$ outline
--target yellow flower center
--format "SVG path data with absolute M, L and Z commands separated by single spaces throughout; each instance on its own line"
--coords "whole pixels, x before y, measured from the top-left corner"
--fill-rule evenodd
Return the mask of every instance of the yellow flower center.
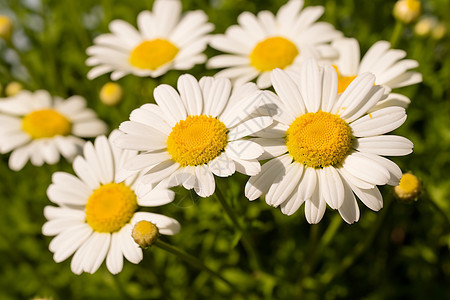
M 397 197 L 401 200 L 407 202 L 416 200 L 421 191 L 421 184 L 419 180 L 415 175 L 408 173 L 402 175 L 399 185 L 394 188 Z
M 196 116 L 188 116 L 186 120 L 182 120 L 173 127 L 167 141 L 167 150 L 174 160 L 184 167 L 189 165 L 194 166 L 201 165 L 207 163 L 220 155 L 223 151 L 228 142 L 227 128 L 223 123 L 214 117 L 202 115 Z
M 122 183 L 110 183 L 101 186 L 95 190 L 89 198 L 86 205 L 86 220 L 93 230 L 100 232 L 115 232 L 119 230 L 129 222 L 137 208 L 137 198 L 134 192 L 126 185 Z
M 44 138 L 51 137 L 58 135 L 62 135 L 63 136 L 68 135 L 71 131 L 71 124 L 69 120 L 58 112 L 52 109 L 46 109 L 34 111 L 23 117 L 22 122 L 22 129 L 27 133 L 34 139 Z
M 152 245 L 157 239 L 159 235 L 159 231 L 156 225 L 151 222 L 143 220 L 135 224 L 132 231 L 132 236 L 134 240 L 137 244 L 143 248 L 146 248 Z
M 262 72 L 266 71 L 270 71 L 276 68 L 284 69 L 286 67 L 292 64 L 294 60 L 299 53 L 297 48 L 294 43 L 285 38 L 281 37 L 272 37 L 264 40 L 258 43 L 252 51 L 250 55 L 250 63 L 253 67 Z
M 144 41 L 132 50 L 129 59 L 130 64 L 138 68 L 142 69 L 146 69 L 155 70 L 169 62 L 173 60 L 179 51 L 177 47 L 170 42 L 166 40 L 157 38 L 157 39 Z
M 337 92 L 338 94 L 343 93 L 350 84 L 357 76 L 342 76 L 339 71 L 337 67 L 338 66 L 333 65 L 337 73 L 338 79 L 338 90 Z
M 298 162 L 313 168 L 321 168 L 336 164 L 343 160 L 347 154 L 352 144 L 352 134 L 350 126 L 343 120 L 339 117 L 330 113 L 320 111 L 315 113 L 308 113 L 300 116 L 290 125 L 286 133 L 286 145 L 291 156 Z

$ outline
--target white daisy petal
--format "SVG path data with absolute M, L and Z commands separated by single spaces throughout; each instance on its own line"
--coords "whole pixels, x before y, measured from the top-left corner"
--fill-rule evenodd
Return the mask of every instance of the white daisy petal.
M 340 165 L 337 169 L 338 171 L 341 175 L 346 181 L 351 183 L 356 186 L 363 189 L 369 189 L 374 187 L 376 185 L 375 184 L 365 181 L 351 174 L 351 173 L 341 166 Z
M 383 167 L 377 163 L 369 159 L 365 156 L 357 152 L 353 152 L 344 159 L 342 163 L 343 168 L 347 170 L 352 175 L 370 183 L 378 185 L 382 185 L 386 184 L 389 180 L 390 176 L 388 171 Z
M 341 178 L 338 173 L 334 167 L 329 166 L 322 169 L 317 169 L 317 173 L 319 181 L 319 191 L 328 205 L 333 209 L 339 209 L 344 201 L 344 187 Z
M 132 227 L 131 224 L 127 224 L 119 231 L 118 236 L 120 243 L 121 250 L 125 258 L 132 263 L 136 264 L 140 262 L 142 260 L 143 256 L 142 250 L 134 241 L 131 236 L 132 231 Z
M 172 160 L 167 160 L 162 162 L 155 165 L 149 169 L 147 171 L 142 178 L 142 182 L 146 184 L 158 183 L 159 182 L 166 178 L 180 167 L 180 165 Z
M 154 97 L 157 104 L 158 104 L 165 116 L 170 125 L 173 126 L 180 120 L 184 120 L 187 116 L 186 111 L 182 103 L 183 103 L 179 95 L 174 88 L 170 86 L 165 84 L 160 84 L 154 91 Z
M 291 163 L 292 159 L 290 155 L 287 154 L 271 160 L 264 164 L 261 168 L 261 172 L 257 175 L 250 178 L 245 187 L 245 196 L 250 200 L 254 200 L 260 197 L 262 194 L 267 192 L 270 187 L 270 183 L 274 182 L 278 182 L 286 171 L 287 166 Z
M 286 169 L 286 171 L 282 179 L 278 182 L 273 184 L 270 188 L 265 198 L 267 204 L 272 206 L 277 207 L 286 200 L 293 191 L 297 188 L 304 169 L 303 165 L 296 162 L 292 162 Z
M 306 200 L 305 203 L 305 216 L 309 224 L 315 224 L 319 223 L 323 216 L 325 212 L 326 208 L 326 203 L 322 198 L 321 200 L 319 189 L 317 185 L 316 188 L 311 197 L 311 198 Z
M 58 235 L 52 240 L 49 246 L 50 250 L 54 253 L 53 259 L 58 263 L 63 261 L 73 254 L 92 234 L 92 229 L 86 224 L 79 224 L 74 226 Z
M 200 165 L 202 166 L 197 166 L 195 169 L 195 173 L 197 180 L 196 184 L 194 187 L 195 192 L 200 196 L 203 197 L 207 197 L 211 196 L 214 192 L 215 188 L 215 184 L 214 177 L 210 170 L 208 166 L 204 165 Z
M 352 128 L 354 136 L 359 137 L 365 137 L 378 135 L 386 133 L 396 129 L 404 123 L 407 117 L 406 116 L 405 109 L 400 107 L 387 107 L 374 112 L 369 114 L 362 117 L 350 124 L 351 129 Z
M 285 113 L 283 110 L 283 114 L 292 115 L 292 119 L 295 119 L 296 116 L 306 113 L 306 107 L 302 95 L 299 90 L 298 87 L 291 78 L 287 74 L 276 68 L 271 74 L 271 78 L 273 86 L 279 97 L 281 98 L 288 109 Z
M 321 84 L 321 75 L 317 63 L 313 60 L 309 60 L 304 63 L 305 65 L 301 70 L 300 76 L 301 76 L 299 88 L 300 88 L 300 92 L 303 97 L 303 99 L 307 112 L 317 112 L 321 107 L 322 91 Z
M 300 198 L 299 196 L 298 189 L 299 191 L 298 186 L 288 198 L 288 200 L 284 202 L 280 205 L 281 211 L 282 213 L 287 215 L 289 216 L 295 213 L 300 207 L 304 202 L 305 200 Z
M 401 170 L 398 166 L 397 164 L 386 158 L 374 154 L 361 152 L 361 154 L 375 161 L 385 168 L 389 172 L 390 176 L 390 178 L 387 184 L 393 186 L 397 186 L 400 182 L 400 180 L 402 176 L 403 175 Z M 368 189 L 368 187 L 361 186 L 354 184 L 357 186 L 364 189 Z
M 251 140 L 238 140 L 229 142 L 225 149 L 227 154 L 234 158 L 234 157 L 245 160 L 250 159 L 255 159 L 259 157 L 264 151 L 262 147 L 253 141 Z
M 114 233 L 111 235 L 111 239 L 110 248 L 107 255 L 106 260 L 106 265 L 109 271 L 113 274 L 117 274 L 122 271 L 123 265 L 123 255 L 121 250 L 119 237 L 118 233 Z
M 316 171 L 312 168 L 310 168 L 306 167 L 303 173 L 298 189 L 298 197 L 302 202 L 311 198 L 318 185 L 317 182 L 318 180 Z
M 135 214 L 132 223 L 136 223 L 142 220 L 150 221 L 157 226 L 160 233 L 166 235 L 172 235 L 177 234 L 180 230 L 180 224 L 175 219 L 167 217 L 163 215 L 153 213 L 145 212 L 139 212 Z
M 78 177 L 91 189 L 94 190 L 100 185 L 100 180 L 94 170 L 91 169 L 91 167 L 86 161 L 83 157 L 79 156 L 77 157 L 76 157 L 73 163 L 73 168 Z
M 224 152 L 219 156 L 217 157 L 213 160 L 208 163 L 208 165 L 212 173 L 217 176 L 222 177 L 227 177 L 232 175 L 235 171 L 235 165 L 232 159 L 229 158 L 226 152 Z
M 193 76 L 188 74 L 184 74 L 179 78 L 177 87 L 180 93 L 180 97 L 184 104 L 188 115 L 199 115 L 202 113 L 203 103 L 203 99 L 201 90 L 198 82 Z
M 227 103 L 230 96 L 231 90 L 231 83 L 228 79 L 224 78 L 217 78 L 213 80 L 211 87 L 208 88 L 209 92 L 205 98 L 205 107 L 204 114 L 209 115 L 216 117 L 220 115 L 225 107 Z
M 150 207 L 161 206 L 169 203 L 173 201 L 175 194 L 174 192 L 166 188 L 160 187 L 158 187 L 158 186 L 145 193 L 139 193 L 137 190 L 137 194 L 139 194 L 138 204 L 142 206 Z M 148 186 L 150 185 L 146 185 L 144 186 Z
M 9 160 L 8 165 L 11 170 L 18 171 L 22 169 L 25 165 L 29 158 L 31 154 L 30 149 L 31 151 L 31 147 L 28 147 L 24 146 L 13 151 L 10 156 Z
M 332 109 L 332 107 L 336 100 L 337 91 L 338 87 L 338 79 L 337 74 L 333 67 L 329 65 L 323 66 L 323 72 L 322 77 L 323 75 L 322 95 L 321 110 L 329 113 Z
M 257 118 L 250 119 L 231 129 L 228 134 L 229 138 L 229 141 L 234 141 L 243 137 L 246 136 L 250 135 L 261 130 L 270 125 L 273 121 L 274 120 L 270 117 L 255 117 Z
M 358 221 L 360 216 L 360 211 L 356 200 L 351 188 L 350 187 L 346 182 L 345 180 L 343 181 L 344 189 L 345 193 L 344 200 L 341 206 L 338 210 L 343 220 L 349 224 L 351 224 Z
M 234 158 L 233 157 L 233 161 L 235 165 L 236 171 L 246 175 L 253 176 L 258 174 L 261 170 L 261 166 L 258 160 L 256 159 L 246 160 L 242 160 Z
M 134 171 L 149 167 L 167 160 L 171 159 L 171 157 L 168 152 L 163 151 L 165 152 L 156 152 L 142 153 L 130 159 L 125 163 L 124 167 L 129 170 Z
M 391 156 L 400 156 L 407 155 L 411 153 L 413 148 L 413 143 L 407 139 L 403 137 L 394 135 L 382 135 L 380 136 L 376 136 L 360 138 L 356 139 L 355 149 L 361 152 L 371 153 L 380 155 Z
M 285 144 L 285 139 L 279 138 L 271 138 L 273 139 L 265 138 L 254 138 L 250 140 L 258 144 L 262 147 L 264 151 L 258 158 L 258 159 L 263 160 L 273 158 L 281 155 L 287 152 L 288 150 L 287 146 Z
M 169 134 L 172 128 L 166 122 L 162 113 L 160 109 L 157 105 L 153 104 L 144 104 L 139 108 L 132 111 L 130 115 L 130 120 L 136 122 L 144 124 L 157 130 L 164 134 Z

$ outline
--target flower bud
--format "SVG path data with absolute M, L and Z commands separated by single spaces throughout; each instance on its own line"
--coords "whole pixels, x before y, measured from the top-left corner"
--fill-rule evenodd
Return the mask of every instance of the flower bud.
M 440 23 L 436 25 L 433 29 L 431 33 L 432 38 L 437 39 L 435 40 L 439 40 L 441 39 L 445 36 L 447 32 L 447 28 L 445 24 L 441 22 Z
M 5 89 L 5 93 L 7 97 L 11 97 L 15 95 L 23 89 L 23 85 L 18 82 L 14 81 L 8 84 Z
M 0 15 L 0 38 L 7 39 L 9 39 L 11 35 L 13 25 L 11 20 L 8 16 Z
M 123 96 L 123 90 L 121 86 L 119 84 L 111 82 L 108 82 L 101 88 L 100 95 L 99 94 L 100 99 L 104 104 L 109 106 L 113 106 L 119 103 Z
M 433 28 L 437 25 L 437 21 L 435 17 L 428 16 L 421 18 L 416 24 L 413 31 L 419 36 L 423 36 L 421 37 L 427 36 L 432 32 Z
M 393 14 L 396 19 L 406 24 L 408 24 L 416 20 L 420 15 L 421 9 L 421 5 L 420 1 L 416 0 L 399 0 L 394 4 Z
M 410 173 L 404 173 L 400 181 L 399 185 L 394 188 L 395 194 L 398 200 L 405 203 L 410 203 L 417 200 L 422 190 L 422 186 L 420 180 L 414 175 Z
M 156 225 L 151 222 L 143 220 L 138 222 L 134 225 L 132 232 L 132 236 L 134 240 L 140 247 L 144 248 L 144 249 L 149 247 L 158 239 L 159 235 L 159 231 Z

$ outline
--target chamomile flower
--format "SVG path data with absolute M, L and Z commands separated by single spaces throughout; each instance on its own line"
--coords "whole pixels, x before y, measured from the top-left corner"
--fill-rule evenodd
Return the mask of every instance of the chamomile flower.
M 87 75 L 90 80 L 106 73 L 112 72 L 111 79 L 116 80 L 128 74 L 143 76 L 157 77 L 165 73 L 170 69 L 185 70 L 192 68 L 195 64 L 204 63 L 207 57 L 202 53 L 206 48 L 209 38 L 207 34 L 215 28 L 212 24 L 207 22 L 207 15 L 202 11 L 190 11 L 181 17 L 181 0 L 155 0 L 152 12 L 144 11 L 139 14 L 137 20 L 138 30 L 128 23 L 121 20 L 115 20 L 110 23 L 109 27 L 112 33 L 99 35 L 94 41 L 95 44 L 87 49 L 87 54 L 91 56 L 86 61 L 87 66 L 95 66 Z
M 370 72 L 374 74 L 376 79 L 375 84 L 384 86 L 389 93 L 391 89 L 412 85 L 422 81 L 422 75 L 415 71 L 410 71 L 418 66 L 418 61 L 410 59 L 404 59 L 407 53 L 403 50 L 395 49 L 390 49 L 390 43 L 386 41 L 379 41 L 374 44 L 360 60 L 360 49 L 358 41 L 353 38 L 342 38 L 333 42 L 332 45 L 336 48 L 339 53 L 339 58 L 333 62 L 337 69 L 339 81 L 338 89 L 338 93 L 342 93 L 355 78 L 358 75 L 365 72 Z M 408 98 L 398 94 L 396 94 L 391 97 L 402 99 L 405 107 L 410 102 Z
M 194 189 L 197 194 L 203 197 L 211 196 L 215 189 L 214 175 L 223 177 L 230 176 L 236 171 L 249 175 L 256 175 L 260 170 L 260 164 L 256 158 L 264 151 L 258 144 L 243 138 L 272 124 L 272 115 L 273 104 L 266 101 L 265 92 L 258 90 L 255 84 L 249 83 L 232 91 L 230 80 L 225 78 L 202 77 L 199 82 L 193 76 L 186 74 L 178 78 L 178 91 L 168 85 L 159 85 L 154 91 L 154 97 L 157 104 L 145 104 L 131 113 L 130 120 L 122 123 L 119 128 L 124 134 L 116 139 L 117 145 L 122 148 L 142 151 L 139 155 L 129 160 L 125 167 L 130 170 L 138 170 L 149 168 L 140 180 L 144 184 L 153 184 L 164 180 L 170 185 L 182 185 L 188 189 Z
M 406 119 L 405 108 L 396 106 L 386 107 L 367 113 L 384 95 L 384 88 L 374 84 L 375 76 L 369 73 L 359 74 L 342 94 L 337 95 L 338 81 L 336 72 L 331 65 L 325 65 L 321 71 L 316 62 L 312 60 L 301 66 L 299 82 L 294 81 L 284 70 L 274 70 L 271 76 L 276 95 L 272 93 L 273 101 L 278 102 L 280 113 L 273 117 L 277 121 L 268 128 L 258 133 L 254 141 L 265 147 L 265 153 L 258 159 L 271 159 L 263 165 L 260 173 L 250 178 L 246 185 L 245 194 L 249 200 L 254 200 L 266 193 L 265 200 L 269 205 L 276 207 L 280 206 L 283 214 L 292 215 L 304 202 L 306 219 L 310 223 L 318 223 L 323 217 L 327 204 L 333 209 L 337 209 L 344 220 L 350 224 L 359 220 L 359 210 L 355 195 L 369 208 L 376 211 L 382 208 L 383 200 L 377 186 L 387 184 L 396 186 L 403 174 L 396 164 L 381 156 L 386 155 L 399 156 L 409 154 L 412 150 L 413 144 L 404 137 L 385 134 L 399 127 Z
M 307 7 L 302 10 L 303 0 L 291 0 L 280 8 L 276 15 L 268 11 L 260 11 L 257 16 L 245 11 L 237 17 L 239 25 L 229 27 L 224 35 L 220 34 L 212 37 L 210 44 L 213 48 L 230 54 L 215 56 L 208 60 L 207 66 L 211 68 L 226 68 L 216 74 L 233 80 L 237 86 L 257 78 L 256 82 L 259 88 L 266 88 L 270 86 L 270 71 L 277 68 L 296 72 L 303 60 L 313 57 L 317 59 L 334 57 L 338 53 L 328 44 L 334 39 L 341 37 L 341 33 L 337 31 L 328 23 L 315 21 L 324 13 L 324 8 L 320 6 Z
M 71 263 L 71 269 L 76 275 L 84 272 L 95 273 L 106 257 L 106 266 L 111 273 L 116 274 L 123 269 L 123 257 L 135 264 L 139 263 L 143 258 L 142 250 L 134 241 L 131 235 L 134 224 L 144 220 L 151 222 L 156 225 L 160 233 L 171 235 L 179 232 L 180 226 L 176 220 L 162 215 L 149 212 L 136 212 L 139 206 L 158 206 L 168 203 L 173 200 L 174 193 L 163 186 L 156 186 L 144 197 L 136 197 L 135 188 L 140 172 L 130 172 L 123 182 L 119 174 L 125 162 L 135 157 L 138 152 L 116 148 L 111 142 L 119 132 L 114 130 L 109 139 L 102 135 L 96 138 L 95 143 L 87 142 L 84 146 L 84 157 L 80 156 L 75 158 L 73 165 L 76 176 L 63 172 L 55 172 L 52 177 L 52 183 L 46 191 L 50 201 L 59 206 L 46 206 L 43 213 L 48 220 L 43 226 L 42 231 L 45 236 L 56 236 L 50 243 L 49 248 L 54 254 L 54 260 L 59 263 L 74 254 Z
M 9 167 L 13 170 L 21 170 L 29 159 L 33 165 L 40 166 L 44 163 L 53 164 L 59 161 L 61 153 L 68 160 L 72 160 L 85 142 L 81 137 L 95 137 L 106 132 L 106 124 L 98 119 L 94 111 L 86 107 L 86 100 L 80 96 L 72 96 L 66 100 L 56 97 L 52 98 L 48 92 L 43 90 L 39 90 L 35 92 L 23 91 L 12 97 L 0 101 L 0 153 L 6 153 L 12 151 L 9 161 Z

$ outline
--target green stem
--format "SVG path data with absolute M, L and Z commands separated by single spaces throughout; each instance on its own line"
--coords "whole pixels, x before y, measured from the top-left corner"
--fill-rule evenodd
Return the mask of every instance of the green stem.
M 135 299 L 128 294 L 123 285 L 121 281 L 120 283 L 119 277 L 116 275 L 112 275 L 113 278 L 118 291 L 121 296 L 122 299 Z
M 226 213 L 231 220 L 236 229 L 241 233 L 241 241 L 245 249 L 249 256 L 251 266 L 254 270 L 258 271 L 262 270 L 261 269 L 257 253 L 254 248 L 244 229 L 241 225 L 237 217 L 232 209 L 229 205 L 220 189 L 221 188 L 216 187 L 215 193 L 216 197 L 219 201 L 224 209 Z
M 401 21 L 397 20 L 390 40 L 391 46 L 391 48 L 395 48 L 395 47 L 400 39 L 401 35 L 402 37 L 404 27 L 403 23 Z
M 324 286 L 331 282 L 337 275 L 341 274 L 351 267 L 360 256 L 369 248 L 379 231 L 383 223 L 386 216 L 389 212 L 389 208 L 390 208 L 393 201 L 388 199 L 385 206 L 379 215 L 369 234 L 367 236 L 364 242 L 359 243 L 349 255 L 343 259 L 338 267 L 333 269 L 333 270 L 322 275 L 320 279 L 321 282 Z
M 427 201 L 426 202 L 431 204 L 431 205 L 442 217 L 443 218 L 446 225 L 447 229 L 450 229 L 450 221 L 448 216 L 436 202 L 430 197 L 426 195 L 422 198 Z
M 174 246 L 164 242 L 160 240 L 157 240 L 154 245 L 182 259 L 193 266 L 199 269 L 204 271 L 222 281 L 226 284 L 233 290 L 237 292 L 237 289 L 226 279 L 219 274 L 208 267 L 201 261 L 195 257 Z

